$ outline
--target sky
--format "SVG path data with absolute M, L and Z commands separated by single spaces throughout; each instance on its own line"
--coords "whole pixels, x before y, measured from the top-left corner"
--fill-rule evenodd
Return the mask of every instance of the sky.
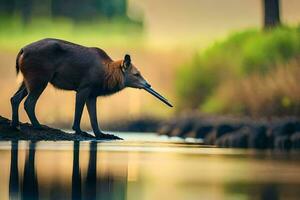
M 182 0 L 129 0 L 129 7 L 128 11 L 130 16 L 134 18 L 141 18 L 144 20 L 147 38 L 150 43 L 181 43 L 199 41 L 201 46 L 206 46 L 216 39 L 221 38 L 229 34 L 230 32 L 240 30 L 244 28 L 261 28 L 263 23 L 263 7 L 262 0 Z M 291 25 L 299 24 L 300 20 L 300 0 L 281 0 L 281 18 L 283 23 Z

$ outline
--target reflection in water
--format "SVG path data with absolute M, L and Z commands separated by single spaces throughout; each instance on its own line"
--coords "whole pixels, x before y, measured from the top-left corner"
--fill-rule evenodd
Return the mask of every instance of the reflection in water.
M 12 145 L 11 150 L 11 161 L 10 170 L 9 187 L 9 193 L 10 199 L 15 200 L 13 199 L 18 199 L 19 189 L 19 181 L 18 164 L 18 143 L 17 141 L 13 141 L 11 145 Z
M 97 182 L 96 184 L 97 176 L 97 143 L 95 142 L 91 142 L 90 145 L 90 149 L 88 167 L 87 176 L 85 182 L 85 195 L 86 199 L 90 199 L 91 200 L 96 199 L 96 188 Z M 104 192 L 108 192 L 110 191 L 106 191 Z
M 266 185 L 263 189 L 263 190 L 261 194 L 261 199 L 263 200 L 267 200 L 271 199 L 274 200 L 278 200 L 279 198 L 278 188 L 277 185 L 273 184 L 270 184 Z
M 239 183 L 228 184 L 225 188 L 227 189 L 227 193 L 236 194 L 236 196 L 240 196 L 242 200 L 243 199 L 247 199 L 247 197 L 251 197 L 251 199 L 266 200 L 278 200 L 280 196 L 278 188 L 280 187 L 276 184 L 272 183 L 258 184 L 246 184 L 242 182 L 237 182 Z
M 72 180 L 72 199 L 75 200 L 81 200 L 81 173 L 79 163 L 79 150 L 80 146 L 79 145 L 79 141 L 74 141 L 73 152 L 73 163 Z
M 29 152 L 27 152 L 23 176 L 22 179 L 22 186 L 21 195 L 22 199 L 29 199 L 33 200 L 38 199 L 38 183 L 35 168 L 35 143 L 31 141 L 29 148 Z M 14 141 L 12 142 L 11 153 L 11 165 L 10 170 L 9 191 L 10 199 L 19 199 L 20 195 L 19 194 L 19 182 L 18 161 L 18 142 Z
M 74 142 L 59 143 L 33 142 L 15 142 L 7 143 L 12 149 L 0 149 L 0 200 L 13 199 L 74 199 L 78 200 L 93 199 L 114 200 L 173 199 L 251 199 L 256 200 L 299 199 L 300 193 L 300 157 L 298 152 L 277 152 L 253 152 L 224 149 L 194 147 L 179 145 L 168 145 L 153 143 L 121 143 L 105 142 L 101 143 Z
M 71 182 L 72 182 L 71 189 L 71 197 L 76 200 L 85 199 L 91 200 L 96 199 L 126 199 L 126 188 L 127 176 L 121 176 L 122 181 L 117 182 L 118 184 L 117 190 L 114 190 L 114 177 L 108 173 L 97 176 L 97 142 L 91 142 L 89 148 L 89 157 L 87 170 L 86 174 L 87 174 L 86 178 L 82 181 L 80 163 L 80 142 L 75 141 L 73 145 L 73 166 Z M 37 171 L 35 167 L 36 142 L 29 142 L 29 149 L 26 153 L 26 159 L 25 161 L 23 177 L 20 178 L 22 190 L 20 190 L 18 164 L 18 142 L 11 142 L 11 163 L 10 168 L 9 191 L 9 199 L 26 199 L 34 200 L 39 199 L 39 192 L 44 198 L 53 199 L 61 199 L 66 196 L 68 189 L 65 185 L 61 185 L 60 181 L 55 181 L 46 186 L 39 186 Z M 50 192 L 43 191 L 38 188 L 46 189 L 44 188 L 50 188 Z M 41 169 L 37 169 L 42 173 L 48 173 Z M 45 197 L 45 192 L 49 195 Z M 81 192 L 84 191 L 84 194 Z
M 38 188 L 38 182 L 36 174 L 35 165 L 35 155 L 36 149 L 35 151 L 36 143 L 34 142 L 30 142 L 29 146 L 29 150 L 26 155 L 26 159 L 25 163 L 23 179 L 22 188 L 22 199 L 34 200 L 39 199 Z

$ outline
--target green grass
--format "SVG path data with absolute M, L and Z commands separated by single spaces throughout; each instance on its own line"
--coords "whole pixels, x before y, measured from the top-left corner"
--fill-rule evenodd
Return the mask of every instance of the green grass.
M 229 80 L 238 80 L 243 79 L 253 74 L 267 74 L 280 64 L 284 64 L 291 59 L 300 55 L 300 27 L 280 27 L 267 31 L 261 31 L 252 29 L 236 33 L 231 35 L 223 41 L 217 42 L 202 52 L 197 52 L 193 58 L 188 62 L 183 64 L 177 72 L 176 79 L 176 87 L 179 98 L 179 108 L 196 108 L 200 106 L 204 111 L 209 110 L 218 110 L 222 108 L 223 103 L 221 99 L 214 99 L 210 98 L 223 83 Z
M 299 84 L 300 70 L 300 58 L 294 58 L 286 64 L 281 64 L 266 74 L 253 74 L 240 80 L 226 81 L 217 88 L 214 92 L 201 106 L 201 110 L 208 113 L 227 114 L 245 114 L 253 116 L 274 116 L 289 115 L 300 116 L 300 88 Z
M 95 20 L 88 23 L 75 23 L 65 18 L 50 19 L 46 18 L 34 19 L 29 24 L 24 25 L 19 17 L 12 17 L 0 16 L 0 49 L 16 50 L 27 44 L 40 39 L 50 37 L 64 39 L 90 46 L 105 46 L 109 47 L 114 46 L 133 46 L 140 45 L 143 38 L 143 27 L 142 23 L 121 19 L 116 19 L 108 21 L 103 19 Z

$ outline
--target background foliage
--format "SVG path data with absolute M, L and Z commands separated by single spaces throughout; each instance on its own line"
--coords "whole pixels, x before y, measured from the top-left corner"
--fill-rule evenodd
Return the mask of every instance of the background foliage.
M 247 94 L 242 93 L 243 88 L 240 88 L 240 93 L 236 93 L 236 87 L 246 80 L 248 86 L 253 85 L 253 90 L 257 89 L 257 81 L 254 77 L 259 77 L 260 81 L 261 87 L 268 87 L 263 83 L 268 79 L 273 79 L 277 81 L 283 81 L 284 75 L 274 75 L 285 71 L 277 68 L 290 68 L 285 64 L 298 58 L 300 54 L 300 27 L 278 27 L 274 29 L 262 31 L 254 30 L 248 30 L 232 34 L 228 38 L 223 41 L 216 43 L 202 52 L 198 52 L 189 62 L 183 64 L 177 72 L 176 82 L 176 86 L 179 98 L 180 108 L 190 107 L 191 108 L 200 108 L 202 111 L 216 113 L 259 113 L 263 114 L 264 112 L 255 111 L 251 108 L 243 101 L 238 102 L 237 99 Z M 273 96 L 269 96 L 270 102 L 273 97 L 280 100 L 287 98 L 289 102 L 293 97 L 287 91 Z M 274 105 L 274 110 L 267 113 L 272 114 L 280 114 L 286 112 L 284 108 L 280 108 L 282 112 L 277 111 L 278 106 Z M 254 100 L 262 95 L 267 96 L 268 92 L 256 94 L 247 96 Z M 290 75 L 292 79 L 297 77 L 297 73 L 291 73 L 296 69 L 291 69 Z M 299 62 L 294 61 L 293 68 L 299 67 Z M 232 104 L 232 109 L 227 108 L 229 105 L 225 106 L 228 102 Z M 285 90 L 288 90 L 291 85 L 287 85 Z M 187 98 L 191 101 L 187 104 Z M 261 106 L 262 110 L 265 107 Z

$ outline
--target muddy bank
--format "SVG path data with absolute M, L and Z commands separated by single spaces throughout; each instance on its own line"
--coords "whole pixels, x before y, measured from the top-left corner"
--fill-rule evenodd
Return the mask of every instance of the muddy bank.
M 48 141 L 78 141 L 91 140 L 95 140 L 97 139 L 91 135 L 92 136 L 89 136 L 79 135 L 65 132 L 61 130 L 53 128 L 47 126 L 43 126 L 44 130 L 36 130 L 28 123 L 21 123 L 19 128 L 15 129 L 11 128 L 10 124 L 10 120 L 1 116 L 0 117 L 0 141 L 19 140 L 26 140 L 39 141 L 43 140 Z M 111 140 L 122 139 L 114 135 L 106 134 L 104 138 L 98 139 L 97 140 Z
M 265 119 L 255 119 L 244 117 L 221 117 L 200 115 L 196 113 L 190 113 L 173 118 L 161 124 L 157 131 L 160 135 L 176 136 L 184 138 L 192 137 L 193 138 L 199 138 L 203 139 L 205 144 L 212 145 L 216 145 L 220 147 L 248 148 L 269 149 L 293 149 L 300 148 L 300 119 L 295 117 L 285 117 Z

